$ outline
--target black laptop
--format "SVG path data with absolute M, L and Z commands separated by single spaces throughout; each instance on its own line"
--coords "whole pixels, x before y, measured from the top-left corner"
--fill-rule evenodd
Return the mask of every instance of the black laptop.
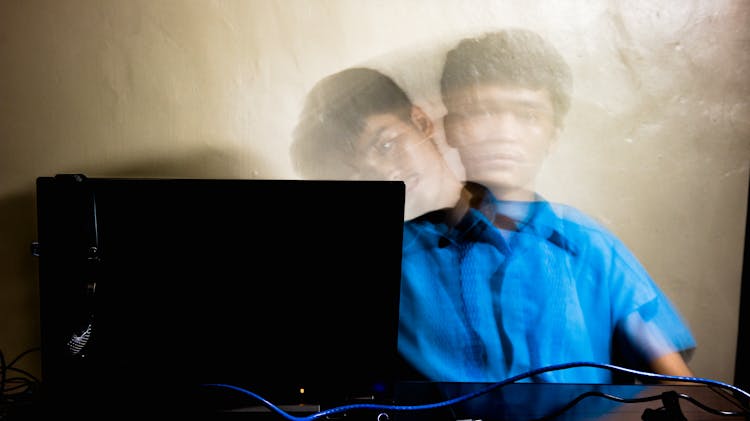
M 42 395 L 49 408 L 99 416 L 117 411 L 145 414 L 155 409 L 171 414 L 247 411 L 264 405 L 255 395 L 279 407 L 312 411 L 358 402 L 390 402 L 395 372 L 404 202 L 403 182 L 374 181 L 89 178 L 78 173 L 37 178 L 37 196 L 42 352 Z

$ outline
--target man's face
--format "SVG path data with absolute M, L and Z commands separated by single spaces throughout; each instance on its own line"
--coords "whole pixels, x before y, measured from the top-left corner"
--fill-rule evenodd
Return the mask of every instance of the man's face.
M 526 199 L 533 192 L 536 177 L 557 135 L 551 98 L 546 90 L 537 90 L 511 86 L 489 84 L 458 91 L 445 98 L 447 113 L 444 119 L 447 143 L 458 149 L 468 180 L 482 184 L 508 199 Z
M 429 205 L 440 188 L 442 156 L 432 139 L 432 124 L 425 114 L 420 114 L 410 121 L 405 121 L 394 114 L 377 114 L 367 118 L 364 129 L 357 140 L 357 166 L 359 173 L 357 178 L 379 180 L 398 180 L 406 182 L 406 218 L 423 213 L 424 207 Z

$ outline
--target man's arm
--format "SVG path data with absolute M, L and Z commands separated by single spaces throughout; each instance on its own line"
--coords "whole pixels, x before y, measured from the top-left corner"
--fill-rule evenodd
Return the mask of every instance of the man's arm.
M 650 363 L 651 370 L 656 373 L 674 376 L 690 377 L 694 377 L 694 375 L 679 352 L 673 352 L 664 355 L 653 360 Z M 665 383 L 673 383 L 676 381 L 661 381 Z

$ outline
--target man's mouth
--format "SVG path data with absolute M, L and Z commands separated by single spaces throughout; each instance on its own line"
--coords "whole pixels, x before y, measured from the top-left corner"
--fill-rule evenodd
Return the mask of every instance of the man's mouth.
M 522 154 L 510 152 L 498 152 L 496 153 L 474 154 L 467 157 L 467 163 L 478 166 L 511 165 L 519 165 L 523 164 L 523 159 Z

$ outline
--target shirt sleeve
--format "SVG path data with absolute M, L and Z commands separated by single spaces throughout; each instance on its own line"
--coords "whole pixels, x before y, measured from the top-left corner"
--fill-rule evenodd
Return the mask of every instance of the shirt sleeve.
M 610 300 L 611 321 L 613 328 L 613 362 L 646 369 L 651 361 L 669 353 L 680 352 L 687 361 L 696 347 L 696 343 L 688 324 L 670 299 L 654 280 L 631 250 L 618 238 L 605 227 L 589 217 L 568 207 L 557 208 L 563 213 L 567 222 L 573 224 L 586 240 L 580 258 L 591 259 L 588 263 L 601 270 L 600 276 L 607 284 Z
M 687 323 L 670 299 L 652 278 L 633 254 L 619 241 L 619 240 L 612 238 L 613 247 L 611 281 L 610 288 L 613 298 L 613 311 L 615 326 L 615 344 L 618 348 L 614 354 L 631 365 L 647 368 L 650 361 L 670 353 L 680 352 L 687 361 L 696 347 L 695 340 Z

